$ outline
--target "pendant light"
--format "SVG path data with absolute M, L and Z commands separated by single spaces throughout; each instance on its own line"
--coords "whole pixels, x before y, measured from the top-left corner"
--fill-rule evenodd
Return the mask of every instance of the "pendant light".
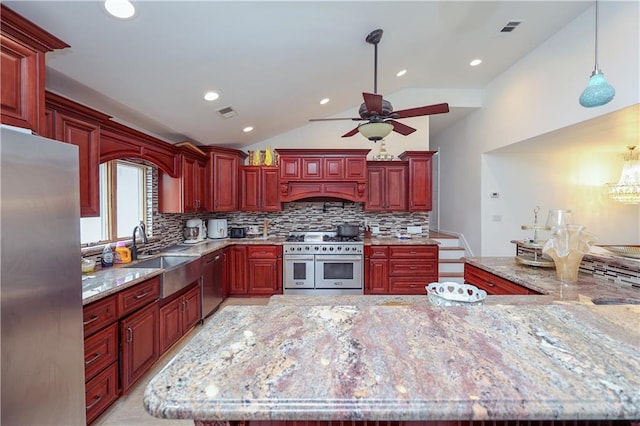
M 584 107 L 590 108 L 604 105 L 611 101 L 615 95 L 615 89 L 606 81 L 602 72 L 599 67 L 598 60 L 598 25 L 599 5 L 598 0 L 596 0 L 596 8 L 595 13 L 596 17 L 595 22 L 595 65 L 587 86 L 579 98 L 579 103 Z

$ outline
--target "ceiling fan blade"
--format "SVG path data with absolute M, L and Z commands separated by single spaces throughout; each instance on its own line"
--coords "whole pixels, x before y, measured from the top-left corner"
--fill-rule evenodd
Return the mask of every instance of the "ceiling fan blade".
M 382 95 L 376 94 L 367 93 L 363 93 L 363 98 L 369 115 L 382 115 L 383 99 Z
M 416 131 L 416 129 L 399 122 L 394 120 L 386 120 L 385 122 L 392 124 L 394 126 L 393 131 L 397 132 L 405 136 L 410 134 Z
M 314 119 L 310 119 L 308 120 L 312 122 L 317 121 L 334 121 L 343 120 L 358 121 L 362 121 L 363 119 L 359 117 L 358 118 L 352 117 L 354 118 L 324 118 Z
M 348 132 L 341 136 L 344 137 L 350 137 L 358 133 L 358 127 L 355 128 Z
M 440 103 L 427 106 L 412 108 L 393 112 L 393 116 L 396 118 L 406 118 L 436 114 L 445 113 L 449 112 L 449 107 L 447 103 Z

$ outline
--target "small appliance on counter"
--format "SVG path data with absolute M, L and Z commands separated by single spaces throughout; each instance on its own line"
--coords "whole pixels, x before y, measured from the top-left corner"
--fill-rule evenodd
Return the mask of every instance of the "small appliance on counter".
M 204 241 L 206 232 L 204 226 L 202 219 L 188 219 L 186 223 L 185 227 L 183 231 L 185 239 L 184 243 L 189 244 L 194 244 L 199 242 Z
M 227 219 L 209 219 L 207 224 L 208 234 L 208 238 L 213 239 L 222 239 L 228 237 L 227 230 L 228 225 L 227 223 Z
M 230 238 L 245 238 L 246 236 L 246 228 L 240 227 L 231 227 L 229 231 L 229 234 Z

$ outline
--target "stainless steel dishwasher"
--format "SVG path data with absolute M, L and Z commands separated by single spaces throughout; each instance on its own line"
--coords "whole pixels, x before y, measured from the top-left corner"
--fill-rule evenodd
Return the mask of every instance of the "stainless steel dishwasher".
M 223 265 L 223 250 L 218 250 L 203 257 L 202 272 L 202 317 L 203 319 L 217 309 L 222 302 L 224 298 Z

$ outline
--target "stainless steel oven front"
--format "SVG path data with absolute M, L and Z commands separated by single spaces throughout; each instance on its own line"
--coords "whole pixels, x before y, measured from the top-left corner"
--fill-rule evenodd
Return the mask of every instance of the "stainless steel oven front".
M 337 290 L 344 289 L 358 289 L 362 292 L 363 286 L 363 257 L 361 254 L 335 255 L 328 255 L 320 254 L 315 256 L 315 288 L 320 289 L 333 289 Z
M 284 292 L 287 293 L 291 293 L 290 290 L 301 289 L 314 289 L 315 276 L 314 261 L 314 254 L 284 254 L 284 268 L 283 272 Z

